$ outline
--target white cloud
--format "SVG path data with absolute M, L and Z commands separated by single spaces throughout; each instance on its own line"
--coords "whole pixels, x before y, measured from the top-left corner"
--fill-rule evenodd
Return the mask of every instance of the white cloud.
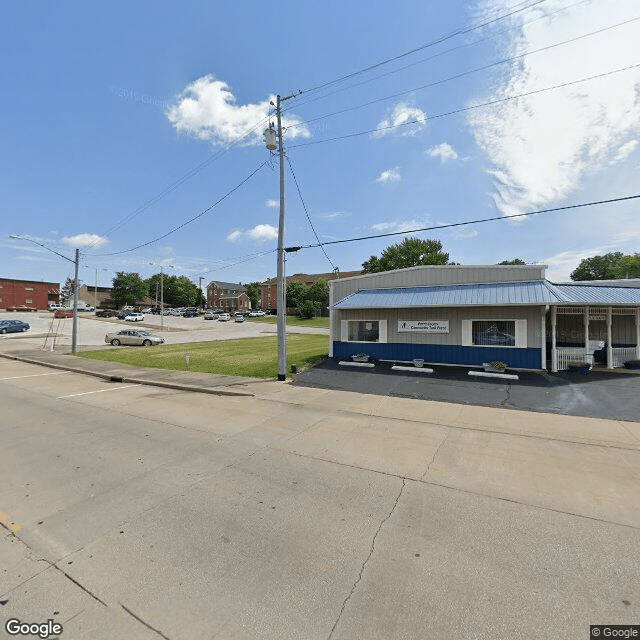
M 206 75 L 189 84 L 177 97 L 177 102 L 166 111 L 166 116 L 178 132 L 187 134 L 199 139 L 210 141 L 215 145 L 225 145 L 242 140 L 246 134 L 245 144 L 263 144 L 263 131 L 267 126 L 259 126 L 256 131 L 251 130 L 266 117 L 271 108 L 270 101 L 275 101 L 275 96 L 270 96 L 261 102 L 241 105 L 236 104 L 236 98 L 225 81 L 217 80 L 214 75 Z M 297 137 L 310 138 L 310 130 L 293 114 L 285 114 L 282 120 L 283 126 L 288 128 L 287 136 L 290 140 Z
M 595 80 L 502 103 L 492 110 L 476 109 L 469 118 L 477 142 L 487 155 L 495 183 L 494 199 L 498 209 L 505 214 L 529 210 L 560 201 L 574 192 L 589 178 L 608 165 L 612 158 L 624 159 L 624 154 L 632 151 L 631 141 L 620 146 L 622 142 L 640 133 L 640 70 L 636 69 Z M 520 94 L 622 68 L 636 61 L 640 54 L 640 40 L 637 36 L 637 24 L 634 23 L 518 60 L 479 102 Z M 579 6 L 531 22 L 531 12 L 514 17 L 509 39 L 502 42 L 504 51 L 511 56 L 591 32 L 598 26 L 608 26 L 633 17 L 635 7 L 626 0 L 610 0 L 606 2 L 584 2 Z M 510 0 L 483 0 L 482 5 L 487 11 L 505 10 Z M 558 0 L 549 0 L 541 10 L 551 13 L 563 4 Z
M 394 182 L 398 182 L 402 179 L 399 171 L 399 167 L 383 171 L 381 173 L 376 180 L 376 181 L 384 184 Z
M 411 219 L 413 220 L 396 221 L 382 222 L 371 225 L 371 230 L 382 233 L 390 233 L 410 231 L 416 229 L 424 228 L 428 224 L 423 220 Z
M 279 207 L 279 201 L 274 199 L 269 199 L 266 201 L 266 205 L 268 208 L 272 208 L 274 209 Z
M 334 220 L 349 215 L 348 213 L 340 211 L 336 211 L 336 212 L 327 213 L 320 216 L 321 218 L 329 220 Z
M 101 247 L 108 243 L 108 238 L 96 234 L 84 233 L 82 234 L 78 234 L 74 236 L 68 236 L 61 238 L 62 242 L 68 246 L 77 248 L 91 246 L 97 248 Z
M 436 158 L 440 158 L 441 163 L 444 163 L 445 161 L 458 159 L 458 154 L 452 146 L 448 142 L 444 142 L 436 146 L 430 148 L 425 152 L 431 157 Z
M 401 102 L 396 105 L 387 116 L 377 125 L 376 130 L 372 135 L 375 137 L 382 137 L 397 132 L 404 136 L 411 136 L 415 135 L 422 130 L 427 119 L 426 113 L 420 109 L 405 102 Z
M 238 229 L 231 232 L 227 237 L 227 242 L 239 242 L 247 239 L 260 242 L 277 239 L 278 231 L 276 227 L 268 224 L 260 224 L 248 230 L 242 230 Z
M 613 164 L 626 160 L 635 150 L 639 143 L 638 139 L 633 139 L 620 146 L 616 154 L 613 158 L 611 162 Z

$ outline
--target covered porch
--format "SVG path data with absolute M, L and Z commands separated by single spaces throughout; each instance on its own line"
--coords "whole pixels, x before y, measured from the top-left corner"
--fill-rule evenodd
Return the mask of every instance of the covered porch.
M 640 359 L 640 307 L 620 306 L 597 306 L 585 305 L 565 306 L 551 305 L 550 311 L 551 371 L 555 372 L 568 369 L 570 363 L 581 362 L 592 365 L 600 365 L 607 369 L 622 367 L 626 361 Z

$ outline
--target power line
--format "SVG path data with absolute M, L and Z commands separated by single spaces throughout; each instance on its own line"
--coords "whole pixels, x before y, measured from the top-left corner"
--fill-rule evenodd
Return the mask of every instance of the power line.
M 293 128 L 307 125 L 311 123 L 337 115 L 357 110 L 378 103 L 439 85 L 482 71 L 517 60 L 561 46 L 575 42 L 633 22 L 640 20 L 640 15 L 621 22 L 560 42 L 529 51 L 485 65 L 468 70 L 459 73 L 433 82 L 375 99 L 362 104 L 349 107 L 313 118 L 304 120 L 304 122 L 290 124 L 288 128 Z
M 302 196 L 300 188 L 294 171 L 290 160 L 287 155 L 287 161 L 296 186 L 303 207 L 308 221 L 311 228 L 313 232 L 315 237 L 319 244 L 318 245 L 322 250 L 326 258 L 331 265 L 332 269 L 336 270 L 336 267 L 331 260 L 328 255 L 323 245 L 320 240 L 309 215 L 306 205 Z
M 187 172 L 156 195 L 148 200 L 118 222 L 104 232 L 101 236 L 107 236 L 120 228 L 168 195 L 197 174 L 210 164 L 226 153 L 241 142 L 269 120 L 267 116 L 247 130 L 238 138 L 224 148 L 215 152 Z M 95 246 L 95 242 L 86 247 L 89 249 Z
M 574 85 L 605 77 L 640 67 L 640 63 L 636 64 L 587 77 L 519 94 L 508 96 L 490 101 L 469 106 L 438 114 L 428 116 L 428 120 L 436 119 L 458 114 L 476 109 L 503 103 L 508 101 Z M 390 125 L 344 135 L 340 136 L 291 145 L 289 149 L 297 148 L 348 139 L 390 130 L 423 122 L 420 118 L 394 125 Z
M 518 8 L 489 20 L 467 27 L 461 27 L 448 34 L 426 43 L 407 51 L 332 80 L 301 91 L 302 94 L 313 92 L 362 74 L 413 54 L 417 52 L 444 42 L 457 36 L 466 34 L 507 18 L 540 4 L 547 0 L 536 0 L 523 6 L 522 3 L 513 6 Z
M 160 236 L 129 249 L 117 252 L 101 254 L 89 254 L 95 256 L 113 256 L 131 252 L 154 243 L 169 236 L 204 215 L 218 205 L 247 182 L 251 178 L 267 164 L 267 160 L 252 171 L 249 175 L 210 206 L 188 220 Z
M 405 70 L 462 49 L 469 48 L 476 45 L 493 39 L 493 36 L 487 36 L 468 43 L 461 44 L 397 68 L 368 79 L 342 87 L 333 91 L 325 93 L 321 95 L 296 102 L 296 108 L 330 97 L 337 94 L 369 83 L 374 81 Z M 546 13 L 527 21 L 523 22 L 522 27 L 565 11 L 576 6 L 589 2 L 589 0 L 578 0 L 577 2 Z M 496 36 L 507 32 L 509 30 L 505 29 L 496 33 Z
M 522 217 L 588 207 L 631 200 L 640 198 L 640 194 L 636 194 L 629 196 L 619 197 L 603 200 L 564 206 L 505 216 L 496 216 L 488 218 L 446 224 L 388 233 L 325 242 L 324 245 L 346 243 L 408 234 L 477 224 L 492 221 L 513 219 Z M 296 249 L 316 248 L 320 245 L 309 244 L 296 247 Z

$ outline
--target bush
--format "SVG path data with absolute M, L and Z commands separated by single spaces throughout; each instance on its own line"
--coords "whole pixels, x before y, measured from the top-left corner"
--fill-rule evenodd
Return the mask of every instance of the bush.
M 315 305 L 312 301 L 308 300 L 301 303 L 298 307 L 298 317 L 302 319 L 311 319 L 314 317 L 316 309 Z

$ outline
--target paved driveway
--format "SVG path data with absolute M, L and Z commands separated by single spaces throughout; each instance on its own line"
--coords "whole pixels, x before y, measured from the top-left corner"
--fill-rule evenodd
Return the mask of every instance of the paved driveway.
M 336 361 L 329 360 L 299 375 L 295 384 L 302 386 L 350 391 L 361 393 L 487 406 L 640 422 L 640 375 L 619 370 L 612 372 L 593 371 L 586 375 L 572 374 L 520 373 L 518 381 L 469 377 L 467 368 L 433 366 L 434 374 L 392 371 L 389 363 L 377 363 L 374 369 L 356 369 L 337 365 Z

